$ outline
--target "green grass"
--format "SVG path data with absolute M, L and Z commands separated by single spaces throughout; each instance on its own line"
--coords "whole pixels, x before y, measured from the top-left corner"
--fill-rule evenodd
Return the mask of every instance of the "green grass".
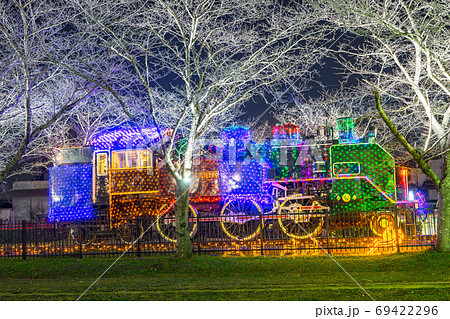
M 228 258 L 208 256 L 201 256 L 188 260 L 171 257 L 125 258 L 117 262 L 84 296 L 82 300 L 369 300 L 369 298 L 357 285 L 331 258 L 324 256 L 289 258 L 257 257 L 247 257 Z M 449 300 L 450 278 L 449 273 L 450 255 L 427 251 L 427 252 L 377 257 L 335 257 L 336 261 L 363 287 L 377 300 Z M 80 260 L 65 258 L 23 260 L 15 259 L 0 259 L 0 300 L 75 300 L 115 259 L 91 258 Z

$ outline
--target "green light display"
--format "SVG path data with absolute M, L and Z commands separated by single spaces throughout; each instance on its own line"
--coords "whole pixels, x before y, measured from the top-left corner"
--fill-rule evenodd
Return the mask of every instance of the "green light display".
M 393 157 L 388 153 L 379 145 L 375 143 L 368 144 L 339 144 L 331 146 L 331 165 L 334 169 L 332 176 L 336 178 L 333 182 L 331 198 L 336 204 L 335 207 L 336 211 L 368 211 L 379 210 L 385 207 L 389 204 L 389 198 L 395 201 L 395 169 Z M 366 177 L 370 180 L 368 180 L 362 177 Z
M 348 117 L 343 117 L 345 118 L 341 118 L 337 119 L 337 123 L 339 135 L 340 140 L 345 143 L 354 141 L 354 134 L 353 136 L 354 124 L 353 119 Z

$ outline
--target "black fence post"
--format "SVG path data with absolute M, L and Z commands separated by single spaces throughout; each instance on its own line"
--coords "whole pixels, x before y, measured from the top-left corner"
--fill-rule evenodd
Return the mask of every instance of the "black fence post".
M 395 231 L 396 245 L 397 253 L 400 254 L 399 238 L 398 227 L 398 219 L 397 204 L 394 204 L 394 221 L 395 219 L 394 226 Z M 406 228 L 406 219 L 405 221 L 405 226 Z M 406 233 L 406 229 L 405 228 L 405 233 Z
M 83 235 L 81 226 L 81 222 L 78 222 L 78 230 L 79 246 L 79 252 L 78 256 L 79 254 L 79 259 L 82 259 L 82 247 Z
M 262 211 L 259 211 L 260 225 L 260 255 L 263 256 L 264 254 L 264 245 L 263 241 L 264 233 L 263 235 L 264 222 L 262 217 Z
M 141 231 L 141 220 L 139 219 L 136 220 L 137 233 L 138 237 L 137 244 L 137 257 L 140 258 L 141 256 L 141 249 L 140 245 L 141 239 L 141 234 L 142 236 L 140 229 Z
M 327 252 L 330 256 L 331 255 L 331 251 L 329 239 L 329 221 L 330 223 L 329 216 L 329 211 L 327 211 L 326 216 L 325 224 L 325 228 L 327 239 Z
M 24 219 L 22 222 L 22 242 L 22 259 L 26 259 L 27 253 L 27 244 L 26 227 L 26 222 Z
M 197 222 L 197 250 L 199 257 L 201 254 L 201 245 L 200 247 L 201 241 L 201 235 L 200 218 L 199 213 L 197 213 L 197 218 L 196 216 Z

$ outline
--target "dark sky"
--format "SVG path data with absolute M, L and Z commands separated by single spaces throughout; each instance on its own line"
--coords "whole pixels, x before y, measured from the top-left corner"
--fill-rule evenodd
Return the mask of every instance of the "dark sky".
M 313 79 L 321 84 L 313 82 L 309 84 L 310 89 L 302 94 L 305 96 L 300 97 L 300 103 L 310 98 L 320 98 L 324 90 L 335 90 L 340 87 L 340 83 L 343 79 L 338 70 L 339 65 L 331 58 L 326 58 L 322 66 L 316 65 L 315 67 L 319 74 Z M 251 118 L 260 118 L 261 123 L 268 121 L 270 125 L 275 125 L 276 123 L 274 116 L 275 109 L 268 106 L 262 97 L 257 97 L 247 103 L 244 109 L 245 113 L 242 117 L 242 119 Z M 290 92 L 288 90 L 286 98 Z M 293 100 L 291 104 L 294 104 Z

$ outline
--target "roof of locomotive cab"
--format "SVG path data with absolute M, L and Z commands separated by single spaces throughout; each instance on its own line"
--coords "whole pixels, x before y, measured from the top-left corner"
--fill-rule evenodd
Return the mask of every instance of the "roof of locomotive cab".
M 343 147 L 356 148 L 360 147 L 364 148 L 368 148 L 371 146 L 375 146 L 375 148 L 378 148 L 389 157 L 393 160 L 394 160 L 394 157 L 380 145 L 378 143 L 374 142 L 375 143 L 346 143 L 332 144 L 330 149 L 330 153 L 336 148 L 345 148 Z M 331 159 L 332 161 L 334 160 L 332 159 Z
M 94 137 L 92 144 L 93 151 L 102 150 L 117 150 L 130 149 L 145 148 L 158 141 L 161 133 L 163 138 L 170 135 L 173 131 L 170 129 L 160 129 L 159 133 L 156 127 L 149 127 L 141 128 L 135 127 L 127 128 L 117 127 L 103 132 Z

